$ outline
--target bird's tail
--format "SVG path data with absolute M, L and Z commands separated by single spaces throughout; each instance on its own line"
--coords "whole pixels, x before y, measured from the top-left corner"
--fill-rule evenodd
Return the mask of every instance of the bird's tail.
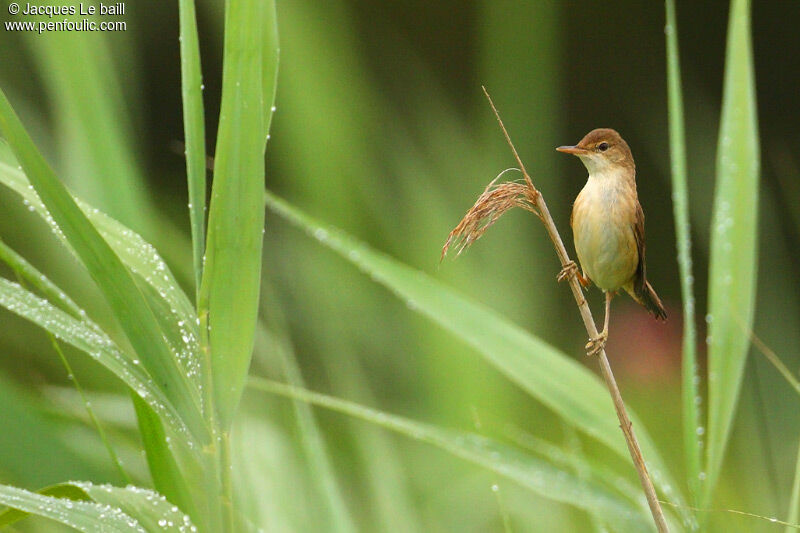
M 636 291 L 635 299 L 645 307 L 649 311 L 653 314 L 656 319 L 666 320 L 667 316 L 666 311 L 663 304 L 649 282 L 645 281 L 644 285 L 640 290 Z

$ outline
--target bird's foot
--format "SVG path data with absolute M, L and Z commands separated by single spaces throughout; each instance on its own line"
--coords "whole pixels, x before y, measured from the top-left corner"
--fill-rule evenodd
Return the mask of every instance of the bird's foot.
M 557 282 L 562 282 L 572 276 L 573 274 L 578 275 L 578 267 L 574 261 L 569 261 L 562 269 L 557 276 Z
M 599 333 L 597 337 L 591 338 L 585 347 L 586 352 L 588 356 L 593 356 L 598 355 L 600 351 L 604 349 L 608 336 L 607 330 Z
M 574 261 L 569 261 L 562 269 L 557 276 L 557 282 L 562 282 L 570 278 L 574 274 L 579 282 L 584 288 L 589 288 L 590 280 L 584 276 L 578 271 L 578 267 Z

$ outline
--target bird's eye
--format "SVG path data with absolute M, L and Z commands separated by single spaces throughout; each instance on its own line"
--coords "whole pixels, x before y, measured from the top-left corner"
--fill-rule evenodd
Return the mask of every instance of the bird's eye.
M 609 147 L 609 145 L 607 142 L 603 142 L 597 145 L 597 149 L 602 152 L 606 151 Z

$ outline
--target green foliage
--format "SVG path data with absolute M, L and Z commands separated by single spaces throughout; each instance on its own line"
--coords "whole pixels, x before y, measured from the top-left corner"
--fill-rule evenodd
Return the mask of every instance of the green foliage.
M 118 477 L 106 457 L 120 449 L 133 482 L 127 488 L 72 482 L 34 492 L 0 485 L 0 528 L 34 514 L 83 531 L 216 531 L 425 530 L 599 530 L 641 531 L 652 527 L 609 397 L 591 367 L 565 353 L 583 333 L 565 290 L 550 279 L 557 269 L 549 244 L 532 217 L 501 223 L 462 261 L 426 275 L 453 220 L 509 157 L 483 101 L 475 108 L 481 82 L 489 86 L 563 233 L 577 182 L 562 179 L 550 150 L 595 120 L 624 120 L 648 142 L 632 143 L 640 170 L 666 167 L 666 146 L 658 126 L 664 107 L 651 105 L 658 78 L 639 44 L 627 54 L 618 42 L 629 15 L 641 15 L 632 1 L 602 25 L 592 4 L 573 12 L 552 1 L 529 6 L 511 2 L 479 2 L 472 11 L 434 2 L 405 25 L 403 7 L 340 2 L 233 0 L 223 3 L 178 0 L 179 20 L 153 4 L 170 31 L 147 29 L 140 35 L 179 34 L 185 172 L 169 149 L 179 137 L 161 106 L 178 102 L 144 100 L 149 91 L 177 90 L 177 57 L 170 57 L 176 75 L 140 76 L 138 52 L 149 48 L 137 31 L 109 34 L 0 35 L 5 53 L 0 72 L 0 181 L 14 198 L 0 218 L 0 259 L 23 284 L 0 277 L 0 306 L 18 316 L 3 316 L 0 405 L 7 428 L 0 437 L 0 481 L 31 489 L 70 478 L 102 483 Z M 749 0 L 731 2 L 721 125 L 700 118 L 696 79 L 682 84 L 675 5 L 666 1 L 667 100 L 673 212 L 651 200 L 669 187 L 654 177 L 637 182 L 648 217 L 648 274 L 673 271 L 670 225 L 649 222 L 674 218 L 679 268 L 671 293 L 682 295 L 683 329 L 643 332 L 632 355 L 612 361 L 625 397 L 635 405 L 634 427 L 673 529 L 741 530 L 743 513 L 702 514 L 685 504 L 687 494 L 698 507 L 744 507 L 797 522 L 800 504 L 800 456 L 782 424 L 779 440 L 742 419 L 733 432 L 758 295 L 767 318 L 778 312 L 788 325 L 800 315 L 796 303 L 769 299 L 788 292 L 780 268 L 756 290 L 757 245 L 769 246 L 769 258 L 793 259 L 758 233 L 759 151 Z M 50 386 L 65 374 L 33 327 L 46 331 L 69 370 L 88 384 L 86 406 L 100 392 L 131 408 L 109 422 L 108 451 L 87 438 L 86 420 L 63 411 Z M 692 252 L 700 268 L 708 259 L 708 417 L 700 409 L 703 387 L 696 337 Z M 712 197 L 702 167 L 711 130 L 719 139 L 710 244 L 701 206 Z M 267 192 L 267 207 L 335 252 L 330 255 L 278 222 L 264 235 L 264 177 L 292 203 Z M 173 176 L 188 183 L 189 220 L 182 229 L 171 218 L 184 215 L 186 200 L 149 194 Z M 279 7 L 283 40 L 281 110 L 266 168 L 264 159 L 277 93 Z M 206 132 L 216 129 L 213 186 L 206 218 Z M 22 75 L 16 44 L 24 42 L 47 101 Z M 683 345 L 681 391 L 657 353 L 674 351 Z M 288 385 L 252 376 L 243 414 L 237 415 L 255 345 L 259 373 L 287 380 Z M 219 124 L 204 123 L 218 96 L 202 89 L 218 85 L 216 57 L 222 58 Z M 787 468 L 771 480 L 761 470 L 786 463 L 789 452 L 797 465 L 791 485 Z M 608 40 L 607 53 L 587 53 L 571 39 Z M 681 470 L 674 408 L 681 403 L 685 476 Z M 624 343 L 625 310 L 612 319 L 611 343 Z M 565 88 L 580 94 L 591 86 L 587 100 L 565 113 Z M 792 328 L 767 323 L 771 337 L 792 346 Z M 448 18 L 453 28 L 415 24 L 433 12 Z M 387 408 L 373 409 L 310 390 L 321 389 Z M 341 425 L 337 414 L 312 412 L 311 404 L 366 422 Z M 351 264 L 398 297 L 399 303 L 359 276 Z M 471 37 L 457 47 L 440 46 L 459 35 L 467 27 Z M 770 395 L 776 421 L 794 415 L 787 411 Z M 642 76 L 622 74 L 630 60 L 639 60 Z M 162 136 L 142 132 L 155 115 Z M 790 211 L 782 227 L 788 235 L 799 211 Z M 643 22 L 640 26 L 658 46 L 663 38 Z M 708 446 L 702 447 L 702 418 L 708 418 Z M 455 73 L 441 84 L 436 64 Z M 340 232 L 303 213 L 349 228 Z M 791 363 L 779 367 L 795 386 Z M 200 36 L 212 52 L 201 61 Z M 655 368 L 655 381 L 634 364 Z M 474 127 L 475 117 L 484 117 L 491 128 Z M 676 298 L 658 284 L 667 304 Z M 394 441 L 382 428 L 409 438 Z

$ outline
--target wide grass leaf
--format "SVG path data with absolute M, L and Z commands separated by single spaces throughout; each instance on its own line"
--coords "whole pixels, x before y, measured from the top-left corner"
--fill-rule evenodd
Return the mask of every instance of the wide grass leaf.
M 601 442 L 627 461 L 629 454 L 610 397 L 599 378 L 587 369 L 558 350 L 487 308 L 466 298 L 426 275 L 373 250 L 342 232 L 322 225 L 267 191 L 267 206 L 354 264 L 378 282 L 390 289 L 413 309 L 434 321 L 472 347 L 493 366 L 533 397 L 546 405 L 572 425 Z M 684 502 L 644 427 L 633 414 L 630 414 L 654 481 L 666 498 L 678 503 Z
M 216 149 L 205 264 L 198 309 L 201 320 L 202 335 L 208 336 L 203 349 L 210 348 L 210 368 L 205 369 L 205 395 L 211 395 L 220 427 L 224 431 L 229 427 L 242 393 L 252 354 L 258 308 L 264 216 L 263 201 L 266 130 L 265 120 L 272 98 L 266 98 L 265 93 L 274 93 L 274 82 L 270 90 L 264 87 L 264 73 L 276 59 L 277 49 L 270 55 L 263 44 L 270 31 L 269 14 L 274 18 L 274 4 L 260 0 L 240 0 L 226 3 L 222 100 Z
M 647 530 L 649 521 L 642 508 L 634 506 L 630 501 L 613 492 L 595 480 L 579 479 L 574 473 L 556 467 L 545 461 L 526 455 L 511 447 L 477 434 L 446 429 L 374 410 L 354 403 L 260 378 L 251 378 L 251 386 L 256 389 L 310 403 L 355 417 L 409 437 L 438 447 L 456 456 L 483 467 L 512 480 L 546 498 L 565 503 L 600 514 L 610 522 L 633 531 Z
M 759 148 L 755 85 L 750 32 L 750 1 L 734 0 L 731 5 L 728 32 L 722 111 L 717 159 L 717 177 L 713 209 L 709 282 L 709 327 L 708 350 L 709 390 L 709 419 L 705 486 L 703 492 L 703 507 L 710 502 L 719 474 L 735 411 L 750 343 L 749 332 L 752 326 L 756 291 Z

